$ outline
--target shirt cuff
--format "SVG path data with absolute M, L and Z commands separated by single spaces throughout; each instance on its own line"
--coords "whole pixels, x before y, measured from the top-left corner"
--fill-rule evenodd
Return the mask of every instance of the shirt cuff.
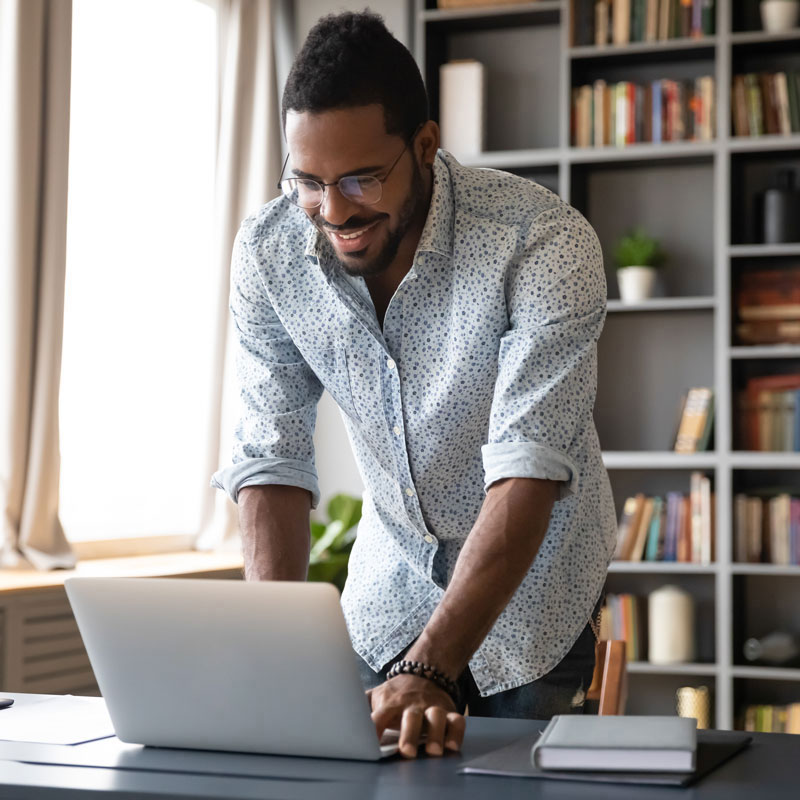
M 497 480 L 515 477 L 551 480 L 561 482 L 559 500 L 577 493 L 579 484 L 579 474 L 574 462 L 565 455 L 551 448 L 532 442 L 502 442 L 483 445 L 482 454 L 485 476 L 485 491 Z
M 244 460 L 229 467 L 218 471 L 211 477 L 211 486 L 225 491 L 234 502 L 238 504 L 238 493 L 243 487 L 258 485 L 289 485 L 308 490 L 312 496 L 312 509 L 317 507 L 320 497 L 317 473 L 313 466 L 307 462 L 298 460 L 277 458 L 254 458 Z

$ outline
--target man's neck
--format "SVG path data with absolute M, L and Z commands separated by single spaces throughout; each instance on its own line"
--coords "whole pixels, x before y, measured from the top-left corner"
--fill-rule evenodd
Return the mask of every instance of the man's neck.
M 412 267 L 417 247 L 429 213 L 432 190 L 432 180 L 427 187 L 427 201 L 424 206 L 424 210 L 399 246 L 397 254 L 389 267 L 378 275 L 364 277 L 371 296 L 378 320 L 382 329 L 386 311 L 390 301 L 403 279 Z

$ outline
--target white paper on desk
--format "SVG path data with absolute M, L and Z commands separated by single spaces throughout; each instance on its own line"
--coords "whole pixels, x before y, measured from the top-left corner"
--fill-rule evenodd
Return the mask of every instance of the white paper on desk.
M 38 743 L 68 745 L 81 743 L 114 735 L 114 729 L 107 711 L 105 701 L 101 698 L 70 696 L 66 695 L 30 704 L 16 704 L 0 711 L 0 739 Z

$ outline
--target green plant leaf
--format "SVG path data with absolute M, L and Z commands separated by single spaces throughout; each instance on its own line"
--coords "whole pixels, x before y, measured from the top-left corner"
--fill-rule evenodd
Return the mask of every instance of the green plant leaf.
M 616 246 L 614 254 L 617 268 L 624 268 L 630 266 L 648 266 L 657 267 L 664 263 L 665 254 L 657 240 L 647 234 L 643 227 L 638 226 L 620 239 Z
M 327 509 L 328 516 L 331 521 L 340 520 L 344 525 L 344 529 L 347 530 L 357 523 L 361 516 L 362 508 L 362 502 L 361 500 L 345 494 L 337 494 L 329 501 Z
M 310 524 L 310 531 L 312 543 L 317 541 L 320 537 L 324 535 L 326 529 L 326 525 L 324 523 L 312 520 Z
M 316 541 L 311 549 L 310 556 L 310 563 L 316 563 L 322 560 L 322 554 L 331 548 L 337 538 L 343 531 L 343 523 L 339 520 L 335 520 L 328 524 L 322 536 Z

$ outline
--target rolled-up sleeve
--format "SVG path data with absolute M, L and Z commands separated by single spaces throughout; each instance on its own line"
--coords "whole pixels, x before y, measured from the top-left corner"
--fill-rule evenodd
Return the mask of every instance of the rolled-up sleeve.
M 510 325 L 500 342 L 498 374 L 492 404 L 488 441 L 482 448 L 486 488 L 502 478 L 525 477 L 561 481 L 561 498 L 578 491 L 580 476 L 575 455 L 581 439 L 592 422 L 597 370 L 596 344 L 603 326 L 606 310 L 606 287 L 602 253 L 596 234 L 581 214 L 563 203 L 536 216 L 519 248 L 519 254 L 507 276 L 506 293 Z
M 236 372 L 242 409 L 235 433 L 232 465 L 215 473 L 210 484 L 225 491 L 237 503 L 239 491 L 246 486 L 273 484 L 291 485 L 306 489 L 312 494 L 312 508 L 319 502 L 319 487 L 314 461 L 313 437 L 317 406 L 323 387 L 292 341 L 274 311 L 264 288 L 248 246 L 245 225 L 237 235 L 233 250 L 230 307 L 237 335 Z

